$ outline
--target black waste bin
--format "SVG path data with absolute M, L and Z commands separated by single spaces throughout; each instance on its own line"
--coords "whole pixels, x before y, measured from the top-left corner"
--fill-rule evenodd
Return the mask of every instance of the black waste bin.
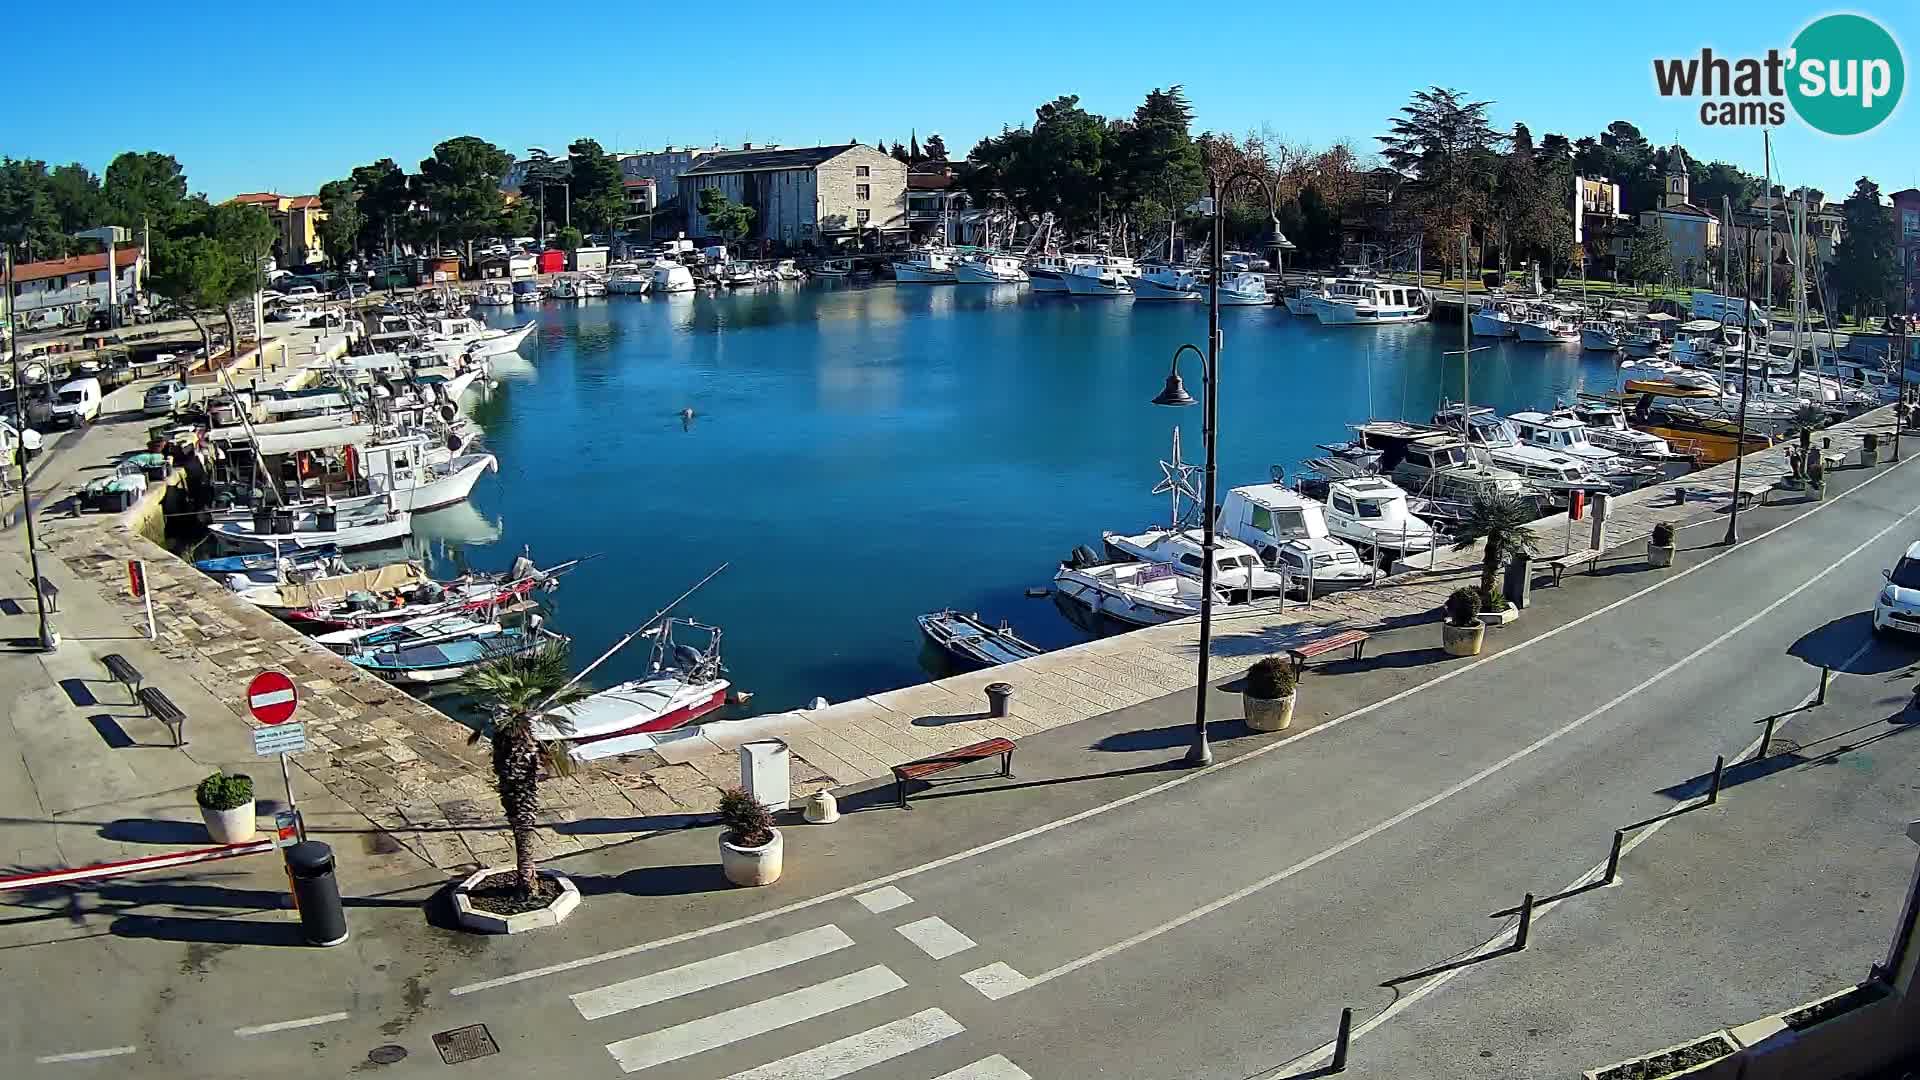
M 345 942 L 349 935 L 335 874 L 335 863 L 329 845 L 316 841 L 302 841 L 285 849 L 285 860 L 292 882 L 303 935 L 308 942 L 316 945 L 331 946 Z
M 318 531 L 327 532 L 337 531 L 337 509 L 331 506 L 321 507 L 316 512 L 316 527 Z
M 258 535 L 266 535 L 270 533 L 272 528 L 272 511 L 270 507 L 264 506 L 256 506 L 252 512 L 252 523 L 254 533 Z
M 989 715 L 993 718 L 1006 718 L 1010 712 L 1010 702 L 1014 689 L 1009 683 L 997 682 L 988 685 L 985 689 L 989 700 Z
M 294 515 L 292 510 L 284 508 L 274 508 L 273 513 L 273 533 L 290 536 L 294 531 Z
M 1504 597 L 1517 608 L 1523 610 L 1529 606 L 1532 586 L 1531 556 L 1525 551 L 1515 552 L 1505 569 L 1505 578 L 1502 590 Z

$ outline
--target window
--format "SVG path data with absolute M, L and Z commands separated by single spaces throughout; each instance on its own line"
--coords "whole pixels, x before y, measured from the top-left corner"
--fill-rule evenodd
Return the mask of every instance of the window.
M 1201 559 L 1197 556 L 1190 554 L 1182 554 L 1179 561 L 1184 565 L 1191 567 L 1200 567 L 1202 563 Z
M 870 199 L 870 185 L 864 184 L 856 185 L 856 199 L 860 201 L 866 201 Z
M 1366 519 L 1378 519 L 1383 517 L 1383 503 L 1378 500 L 1363 499 L 1358 501 L 1359 517 Z
M 1260 532 L 1271 535 L 1273 531 L 1273 520 L 1271 511 L 1263 507 L 1254 507 L 1252 513 L 1252 527 Z
M 1350 515 L 1354 514 L 1354 506 L 1352 501 L 1345 493 L 1334 492 L 1330 500 L 1335 511 Z
M 856 166 L 856 177 L 869 177 L 871 174 L 870 167 L 865 165 Z
M 1286 509 L 1274 512 L 1273 517 L 1275 534 L 1282 536 L 1306 536 L 1310 533 L 1306 526 L 1304 512 L 1299 509 Z
M 870 220 L 870 211 L 866 209 L 860 209 L 856 211 L 856 223 L 860 225 L 868 224 Z

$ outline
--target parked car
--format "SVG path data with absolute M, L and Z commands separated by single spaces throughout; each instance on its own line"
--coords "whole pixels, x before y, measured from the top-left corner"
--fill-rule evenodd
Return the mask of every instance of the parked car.
M 287 300 L 295 302 L 307 300 L 321 300 L 322 296 L 320 289 L 312 285 L 298 285 L 286 291 L 285 296 Z
M 350 283 L 334 291 L 332 298 L 336 300 L 354 300 L 370 295 L 371 287 L 364 283 Z
M 60 386 L 55 396 L 51 410 L 51 422 L 76 426 L 95 421 L 100 413 L 103 394 L 99 379 L 89 377 L 72 380 Z
M 1920 541 L 1910 546 L 1893 568 L 1883 571 L 1888 581 L 1876 598 L 1872 612 L 1872 630 L 1877 636 L 1894 630 L 1910 634 L 1920 634 Z
M 148 388 L 143 397 L 143 412 L 150 416 L 170 415 L 187 403 L 189 396 L 187 388 L 184 383 L 176 379 L 169 379 Z

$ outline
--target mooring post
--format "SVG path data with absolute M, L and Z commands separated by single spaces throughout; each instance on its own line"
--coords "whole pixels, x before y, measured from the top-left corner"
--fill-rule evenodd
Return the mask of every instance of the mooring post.
M 1624 830 L 1614 830 L 1610 853 L 1605 873 L 1601 885 L 1611 885 L 1616 879 L 1623 846 Z
M 1342 1072 L 1346 1069 L 1351 1033 L 1352 1010 L 1349 1006 L 1342 1009 L 1332 1058 L 1329 1068 L 1329 1072 Z
M 1709 806 L 1716 803 L 1720 792 L 1724 767 L 1724 755 L 1717 755 L 1711 779 L 1711 785 L 1706 802 Z
M 1832 672 L 1830 667 L 1823 665 L 1821 669 L 1821 676 L 1817 694 L 1814 705 L 1825 705 Z
M 1520 921 L 1518 925 L 1514 947 L 1515 951 L 1525 949 L 1528 943 L 1535 899 L 1534 894 L 1529 892 L 1524 895 L 1520 911 Z
M 1770 745 L 1774 734 L 1778 716 L 1769 716 L 1766 720 L 1762 739 L 1756 755 L 1756 760 L 1766 759 L 1770 752 Z

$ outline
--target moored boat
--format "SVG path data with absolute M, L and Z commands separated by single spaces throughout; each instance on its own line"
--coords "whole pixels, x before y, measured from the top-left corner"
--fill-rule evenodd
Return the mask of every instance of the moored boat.
M 656 735 L 693 723 L 723 706 L 730 685 L 720 655 L 720 629 L 675 617 L 648 634 L 654 641 L 646 675 L 592 694 L 573 704 L 544 713 L 534 720 L 533 733 L 538 740 L 567 742 L 571 756 L 584 761 L 652 749 Z M 674 640 L 675 628 L 707 635 L 704 648 Z
M 956 665 L 966 668 L 984 668 L 1039 656 L 1043 650 L 1019 637 L 1004 621 L 998 628 L 989 627 L 974 613 L 963 613 L 949 609 L 918 617 L 918 625 L 927 640 L 947 655 Z

